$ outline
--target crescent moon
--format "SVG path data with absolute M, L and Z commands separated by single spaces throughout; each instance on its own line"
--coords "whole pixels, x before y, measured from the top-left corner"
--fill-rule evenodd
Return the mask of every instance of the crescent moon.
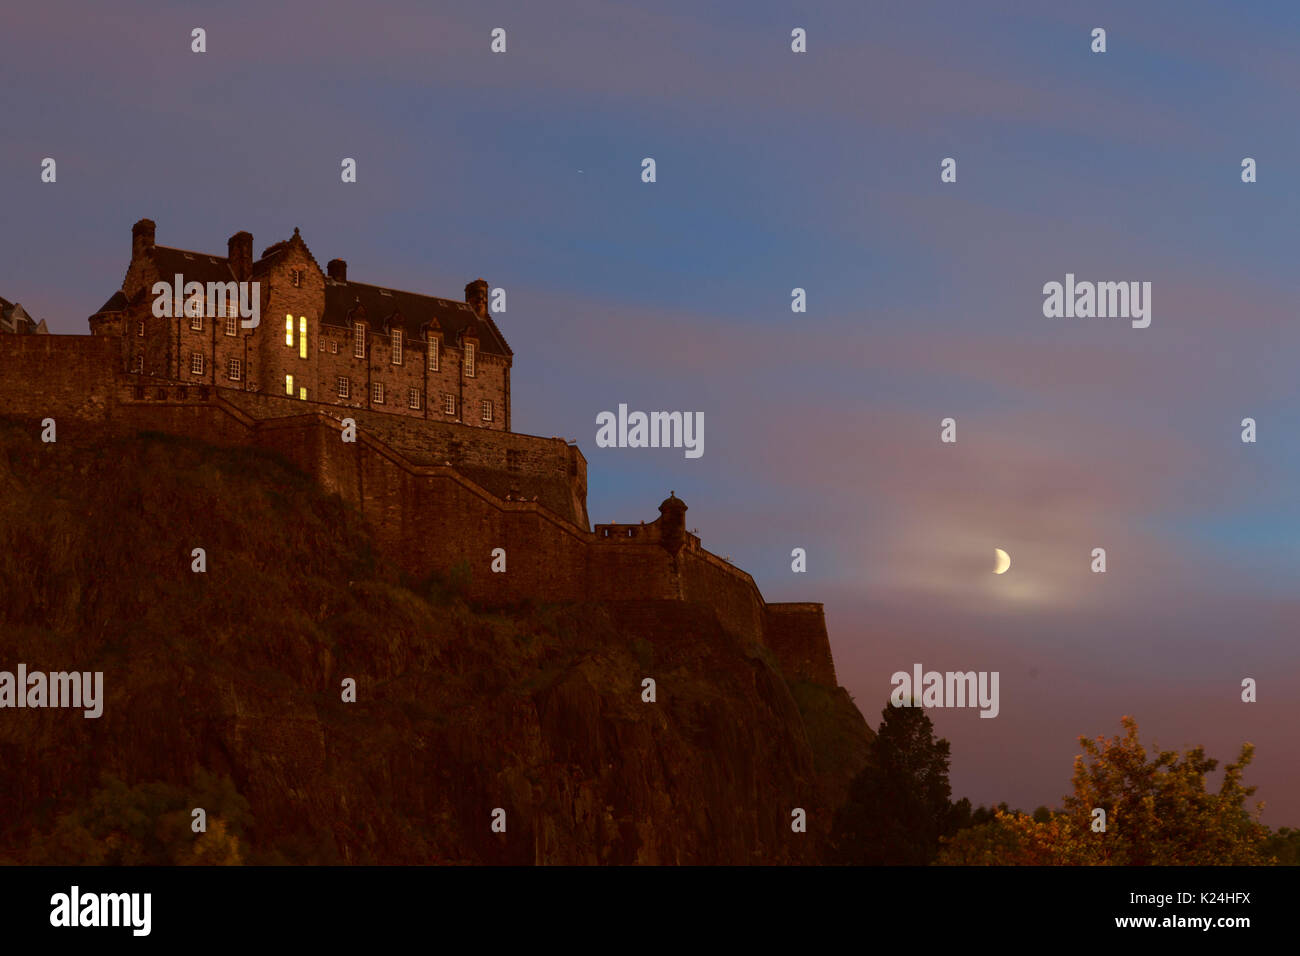
M 1006 572 L 1011 567 L 1011 558 L 1007 552 L 999 548 L 995 548 L 996 566 L 993 573 L 1000 575 Z

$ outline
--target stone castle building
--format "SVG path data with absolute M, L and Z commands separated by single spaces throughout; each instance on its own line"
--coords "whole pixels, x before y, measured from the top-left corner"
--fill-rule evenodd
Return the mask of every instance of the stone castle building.
M 39 434 L 49 421 L 57 422 L 57 450 L 73 443 L 150 431 L 275 452 L 354 508 L 372 531 L 376 547 L 413 577 L 467 570 L 466 596 L 483 601 L 619 601 L 624 617 L 671 616 L 671 601 L 707 605 L 725 629 L 775 656 L 787 677 L 835 686 L 835 673 L 821 604 L 766 602 L 751 576 L 708 550 L 685 524 L 686 503 L 671 493 L 652 522 L 590 525 L 587 510 L 587 461 L 575 443 L 510 430 L 511 351 L 488 310 L 488 284 L 481 279 L 467 285 L 465 303 L 352 282 L 342 260 L 331 260 L 323 273 L 297 231 L 253 260 L 250 233 L 231 236 L 226 257 L 157 246 L 154 222 L 144 219 L 132 228 L 132 257 L 122 287 L 89 320 L 91 335 L 0 335 L 0 416 Z M 230 308 L 179 308 L 171 295 L 166 315 L 155 315 L 155 283 L 175 284 L 176 277 L 210 288 L 256 281 L 261 321 L 251 329 Z M 508 570 L 497 574 L 492 553 L 500 548 L 508 554 Z
M 323 272 L 296 228 L 289 239 L 272 244 L 254 261 L 252 234 L 240 231 L 229 238 L 225 257 L 156 245 L 156 223 L 142 218 L 132 229 L 131 259 L 122 286 L 89 320 L 93 334 L 120 337 L 122 367 L 126 373 L 422 418 L 509 431 L 511 350 L 490 314 L 488 284 L 481 278 L 467 285 L 463 302 L 350 281 L 345 260 L 331 259 Z M 168 302 L 165 316 L 156 316 L 156 282 L 182 290 L 192 281 L 204 287 L 184 301 Z M 252 328 L 239 315 L 239 283 L 256 283 L 260 322 Z
M 48 330 L 43 319 L 38 322 L 28 314 L 21 304 L 9 301 L 0 296 L 0 333 L 19 334 L 48 334 Z

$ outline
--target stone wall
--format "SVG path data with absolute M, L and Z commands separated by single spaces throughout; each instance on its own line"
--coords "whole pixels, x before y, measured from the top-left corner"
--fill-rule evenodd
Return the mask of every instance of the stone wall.
M 775 603 L 766 605 L 766 638 L 769 648 L 776 654 L 787 677 L 809 681 L 834 687 L 837 682 L 822 605 L 818 603 Z
M 579 450 L 564 441 L 386 415 L 366 409 L 345 410 L 312 402 L 117 373 L 119 343 L 109 336 L 4 336 L 0 338 L 0 407 L 5 415 L 37 426 L 44 417 L 56 418 L 60 440 L 110 431 L 156 430 L 221 444 L 262 447 L 276 452 L 360 510 L 379 547 L 398 566 L 416 577 L 468 568 L 468 597 L 487 602 L 672 600 L 709 606 L 725 630 L 771 649 L 787 677 L 836 685 L 821 604 L 766 604 L 751 576 L 703 548 L 698 537 L 686 533 L 675 553 L 666 546 L 662 518 L 643 525 L 610 525 L 589 532 L 585 507 L 586 463 Z M 357 420 L 356 442 L 342 441 L 343 416 Z M 506 572 L 493 572 L 493 550 L 506 550 Z

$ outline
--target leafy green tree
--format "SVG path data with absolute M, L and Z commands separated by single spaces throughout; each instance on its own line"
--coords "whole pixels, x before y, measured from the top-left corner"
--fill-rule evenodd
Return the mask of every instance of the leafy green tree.
M 863 865 L 926 865 L 932 861 L 938 849 L 940 836 L 971 812 L 968 800 L 963 806 L 951 804 L 948 774 L 950 755 L 948 740 L 935 739 L 931 720 L 922 708 L 885 706 L 882 719 L 867 765 L 852 781 L 846 805 L 837 813 L 834 828 L 832 857 L 836 862 Z

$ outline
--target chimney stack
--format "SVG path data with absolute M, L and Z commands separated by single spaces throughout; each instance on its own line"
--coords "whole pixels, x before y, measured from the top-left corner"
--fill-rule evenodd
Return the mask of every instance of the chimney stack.
M 329 278 L 343 282 L 347 282 L 347 264 L 345 260 L 336 258 L 329 261 L 327 265 L 327 273 Z
M 486 319 L 488 315 L 488 306 L 489 286 L 485 279 L 480 278 L 466 285 L 465 289 L 466 301 L 473 311 L 482 319 Z
M 238 281 L 246 281 L 251 277 L 253 242 L 253 236 L 248 231 L 239 231 L 228 239 L 228 261 L 234 277 Z
M 134 260 L 148 254 L 155 244 L 156 224 L 152 220 L 145 218 L 135 223 L 132 229 L 132 259 Z

